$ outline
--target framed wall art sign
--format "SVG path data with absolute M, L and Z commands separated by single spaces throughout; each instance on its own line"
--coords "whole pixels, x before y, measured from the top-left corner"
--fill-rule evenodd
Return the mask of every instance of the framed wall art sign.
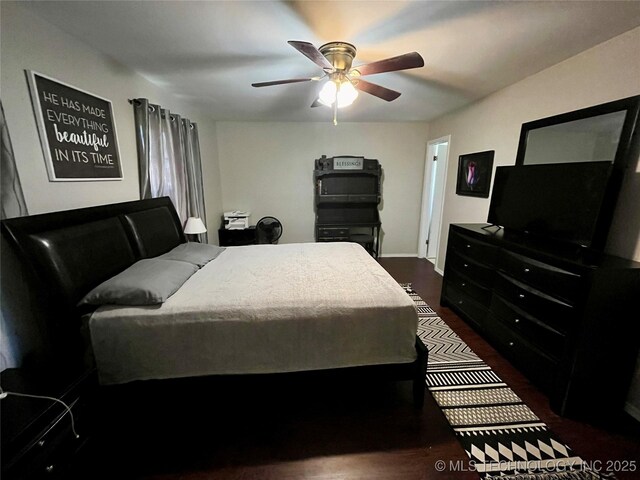
M 490 188 L 494 156 L 495 150 L 487 151 L 462 155 L 459 158 L 456 193 L 458 195 L 488 198 Z
M 50 181 L 77 181 L 122 180 L 122 172 L 115 124 L 111 101 L 36 72 L 26 70 L 37 125 Z

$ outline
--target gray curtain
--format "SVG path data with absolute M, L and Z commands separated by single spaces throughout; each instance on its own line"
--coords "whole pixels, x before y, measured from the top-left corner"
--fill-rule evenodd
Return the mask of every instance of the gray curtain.
M 0 103 L 0 148 L 1 180 L 1 219 L 28 215 L 27 209 L 20 181 L 16 167 L 15 159 L 1 100 Z
M 19 318 L 21 313 L 16 307 L 16 297 L 22 297 L 20 287 L 24 285 L 22 278 L 22 272 L 15 263 L 9 246 L 2 238 L 2 275 L 0 279 L 0 290 L 2 298 L 0 313 L 0 371 L 6 369 L 20 366 L 24 350 L 31 346 L 25 341 L 20 341 L 21 333 Z M 28 215 L 26 204 L 16 166 L 15 159 L 2 104 L 0 100 L 0 156 L 1 192 L 0 202 L 1 206 L 0 219 L 8 218 Z
M 169 196 L 172 200 L 184 227 L 188 217 L 200 217 L 206 226 L 206 217 L 203 188 L 200 152 L 197 125 L 189 120 L 151 103 L 146 98 L 140 98 L 133 101 L 134 109 L 139 168 L 140 195 L 141 199 Z M 208 234 L 197 235 L 200 242 L 208 243 Z

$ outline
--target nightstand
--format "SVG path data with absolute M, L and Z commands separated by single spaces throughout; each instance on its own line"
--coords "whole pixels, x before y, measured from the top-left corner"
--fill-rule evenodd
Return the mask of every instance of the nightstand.
M 18 479 L 23 480 L 65 478 L 74 455 L 86 444 L 92 429 L 92 406 L 98 387 L 97 375 L 94 369 L 60 366 L 55 368 L 30 371 L 22 368 L 7 369 L 0 373 L 0 380 L 3 391 L 54 397 L 60 399 L 68 405 L 73 413 L 78 438 L 73 434 L 70 414 L 61 404 L 47 399 L 15 396 L 10 394 L 0 401 L 1 414 L 2 478 L 6 480 Z
M 226 229 L 222 228 L 218 230 L 219 238 L 219 246 L 236 246 L 256 244 L 256 232 L 255 225 L 246 229 Z

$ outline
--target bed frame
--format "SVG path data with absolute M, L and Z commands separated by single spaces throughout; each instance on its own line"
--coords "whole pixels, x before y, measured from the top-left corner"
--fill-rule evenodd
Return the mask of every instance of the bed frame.
M 87 313 L 75 305 L 93 288 L 141 259 L 163 254 L 186 240 L 179 218 L 169 197 L 163 197 L 2 220 L 2 233 L 15 250 L 20 260 L 32 271 L 46 302 L 55 342 L 61 344 L 59 350 L 71 355 L 88 349 L 89 342 L 80 335 L 81 315 Z M 428 351 L 420 339 L 416 337 L 417 358 L 413 363 L 352 367 L 323 371 L 338 375 L 362 375 L 388 379 L 413 381 L 413 399 L 416 406 L 421 407 L 424 401 L 426 371 Z

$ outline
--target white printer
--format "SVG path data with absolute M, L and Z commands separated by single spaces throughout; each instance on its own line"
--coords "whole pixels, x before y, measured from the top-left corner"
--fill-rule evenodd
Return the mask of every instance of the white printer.
M 249 228 L 249 222 L 250 212 L 238 211 L 230 211 L 228 212 L 224 212 L 224 228 L 230 230 L 246 229 Z

